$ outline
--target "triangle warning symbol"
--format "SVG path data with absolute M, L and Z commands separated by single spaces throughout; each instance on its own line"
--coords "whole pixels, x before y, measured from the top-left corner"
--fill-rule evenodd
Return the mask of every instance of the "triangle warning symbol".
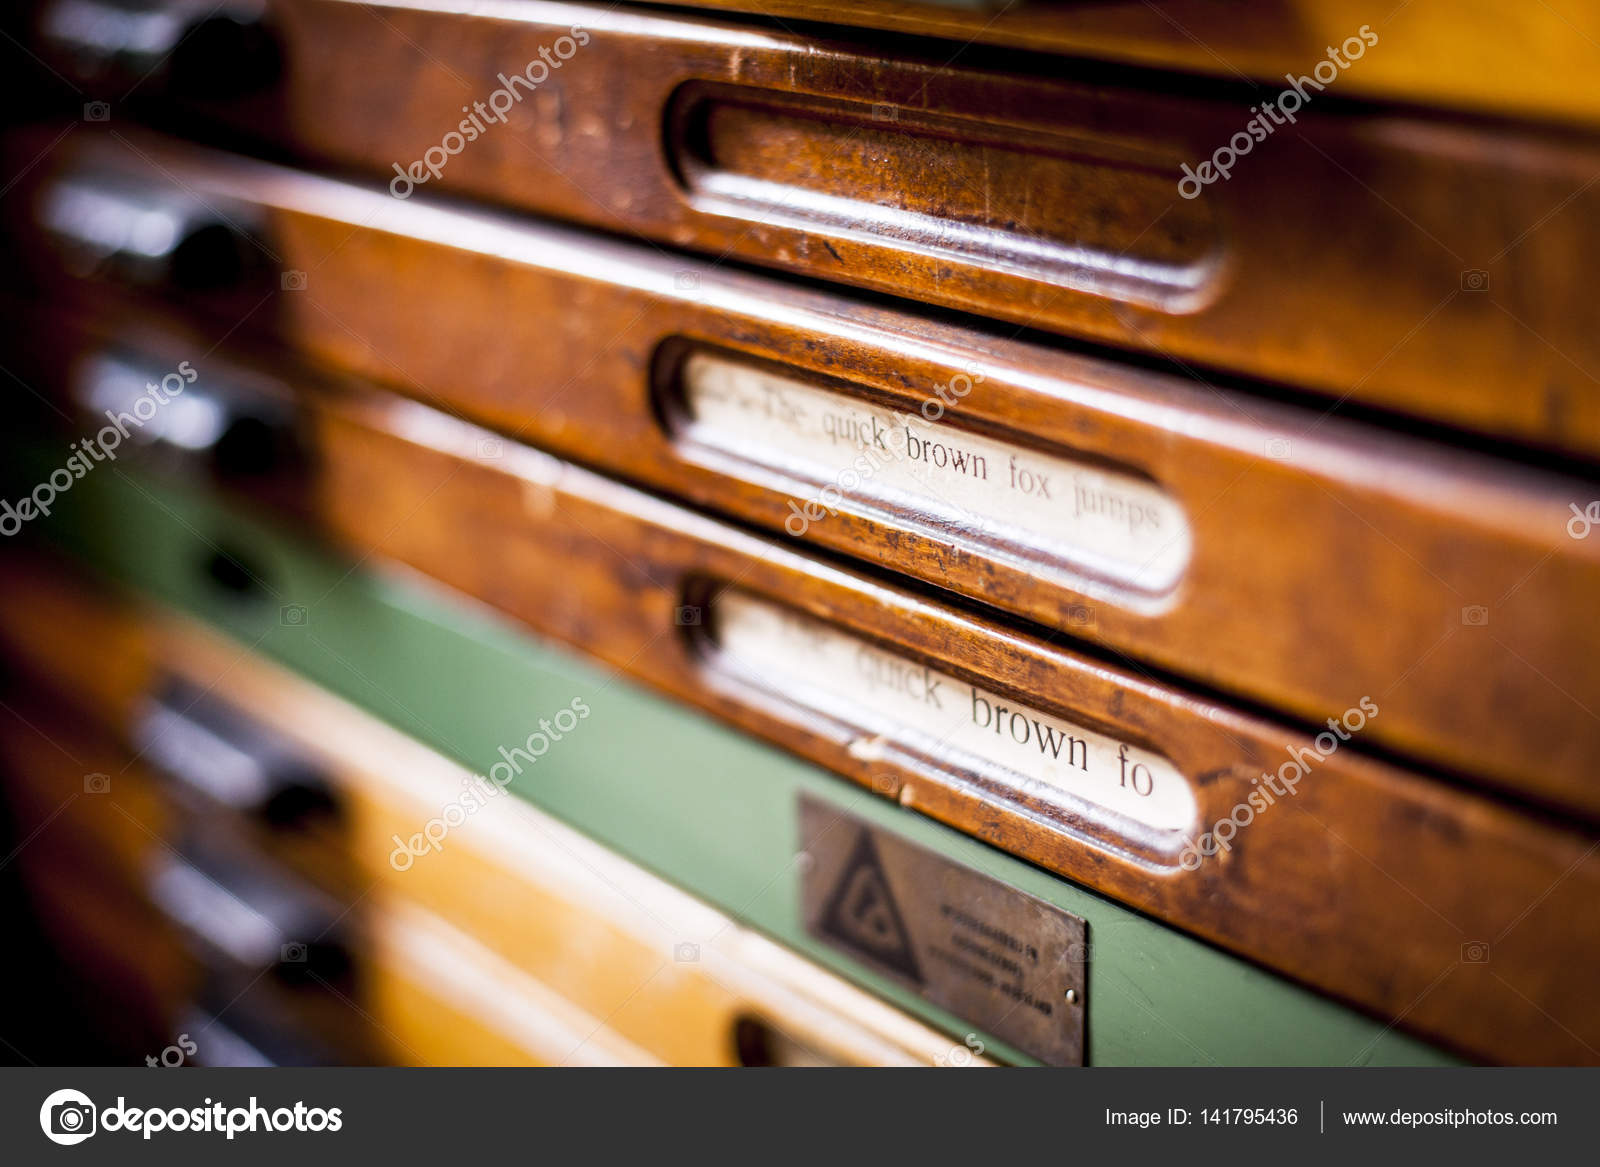
M 842 871 L 821 919 L 822 930 L 869 960 L 902 975 L 920 986 L 923 982 L 907 930 L 891 893 L 889 883 L 870 834 L 863 831 Z

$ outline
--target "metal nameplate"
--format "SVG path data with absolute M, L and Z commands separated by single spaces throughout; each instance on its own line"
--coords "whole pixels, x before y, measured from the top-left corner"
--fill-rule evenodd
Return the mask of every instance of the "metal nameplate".
M 979 1029 L 1051 1065 L 1082 1065 L 1084 1049 L 1087 942 L 1085 920 L 810 797 L 800 796 L 803 914 L 809 934 L 905 985 Z

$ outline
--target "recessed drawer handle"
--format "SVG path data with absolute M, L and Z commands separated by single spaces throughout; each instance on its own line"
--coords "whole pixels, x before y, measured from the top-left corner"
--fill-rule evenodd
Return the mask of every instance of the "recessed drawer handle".
M 352 966 L 342 939 L 332 930 L 338 914 L 313 890 L 288 873 L 261 862 L 215 853 L 219 849 L 198 847 L 181 854 L 169 851 L 156 861 L 147 879 L 147 897 L 191 941 L 212 968 L 252 972 L 273 970 L 290 983 L 343 980 Z
M 70 273 L 81 277 L 106 276 L 140 287 L 185 290 L 212 290 L 240 285 L 254 269 L 262 266 L 265 254 L 253 240 L 247 224 L 248 211 L 213 199 L 203 199 L 171 186 L 143 182 L 120 175 L 90 171 L 59 177 L 41 187 L 35 212 L 40 226 L 54 240 Z
M 136 84 L 138 93 L 217 97 L 249 93 L 275 81 L 281 73 L 281 51 L 263 18 L 266 6 L 258 0 L 111 0 L 57 0 L 45 8 L 38 26 L 46 49 L 71 74 L 85 83 L 105 82 L 123 88 Z
M 110 424 L 136 444 L 168 451 L 181 460 L 201 460 L 223 480 L 258 479 L 288 471 L 298 463 L 301 454 L 291 398 L 220 371 L 208 360 L 203 369 L 186 360 L 167 365 L 141 354 L 107 351 L 93 354 L 80 361 L 73 371 L 71 391 L 74 400 L 96 425 Z
M 334 809 L 328 785 L 314 768 L 242 714 L 184 682 L 173 682 L 147 703 L 134 728 L 134 743 L 143 758 L 175 783 L 186 795 L 279 825 L 294 825 Z
M 690 84 L 674 94 L 668 115 L 668 138 L 678 176 L 697 210 L 764 224 L 792 227 L 851 243 L 939 258 L 953 265 L 1014 274 L 1172 312 L 1189 310 L 1219 265 L 1221 239 L 1205 201 L 1175 198 L 1178 161 L 1151 151 L 961 118 L 927 114 L 909 107 L 827 99 L 719 85 Z

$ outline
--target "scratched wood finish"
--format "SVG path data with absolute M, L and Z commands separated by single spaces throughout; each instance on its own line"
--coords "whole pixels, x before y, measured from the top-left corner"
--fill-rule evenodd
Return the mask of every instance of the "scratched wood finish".
M 255 125 L 303 157 L 398 183 L 394 166 L 411 167 L 528 61 L 548 75 L 500 123 L 487 126 L 411 194 L 470 196 L 585 225 L 1126 348 L 1189 366 L 1235 371 L 1330 401 L 1374 406 L 1528 445 L 1600 457 L 1600 351 L 1588 308 L 1600 200 L 1600 149 L 1588 134 L 1346 106 L 1337 80 L 1191 202 L 1178 194 L 1179 177 L 1244 130 L 1261 91 L 1187 84 L 1172 92 L 1079 79 L 1059 63 L 1004 56 L 988 67 L 966 67 L 932 45 L 913 52 L 652 12 L 537 3 L 470 16 L 425 3 L 280 0 L 272 6 L 288 65 L 279 111 Z
M 828 23 L 950 39 L 952 49 L 974 43 L 1042 50 L 1258 84 L 1263 96 L 1281 87 L 1285 72 L 1299 73 L 1366 22 L 1380 32 L 1383 48 L 1341 84 L 1347 95 L 1465 108 L 1479 112 L 1600 123 L 1600 94 L 1590 82 L 1600 57 L 1600 15 L 1583 0 L 1509 6 L 1493 0 L 1418 0 L 1377 13 L 1359 0 L 1253 0 L 1246 13 L 1230 0 L 1097 0 L 1093 3 L 942 3 L 911 0 L 858 0 L 847 7 L 811 0 L 692 0 L 681 6 L 746 13 L 755 18 Z
M 712 346 L 913 413 L 955 381 L 981 373 L 965 398 L 946 397 L 950 423 L 1133 474 L 1167 491 L 1193 526 L 1193 555 L 1173 591 L 1151 598 L 1086 575 L 1073 584 L 987 552 L 958 531 L 922 535 L 841 502 L 841 514 L 807 525 L 804 538 L 1023 617 L 1121 656 L 1320 724 L 1368 694 L 1384 707 L 1369 740 L 1471 779 L 1600 819 L 1600 790 L 1591 769 L 1600 747 L 1600 628 L 1582 615 L 1600 584 L 1600 537 L 1573 539 L 1567 524 L 1600 490 L 1586 479 L 1556 475 L 1106 362 L 816 293 L 550 228 L 396 202 L 354 187 L 139 139 L 136 151 L 61 148 L 55 161 L 68 174 L 108 165 L 178 183 L 259 224 L 284 267 L 309 273 L 305 290 L 232 302 L 163 355 L 170 366 L 243 331 L 273 331 L 315 366 L 359 373 L 570 458 L 776 531 L 787 530 L 797 489 L 780 477 L 752 478 L 736 458 L 693 456 L 662 421 L 657 381 L 673 344 Z M 99 300 L 100 288 L 70 284 L 90 314 L 116 319 L 133 309 Z
M 1512 1060 L 1590 1061 L 1600 1040 L 1587 971 L 1600 914 L 1600 868 L 1589 836 L 1351 754 L 1339 754 L 1287 814 L 1263 817 L 1217 869 L 1151 871 L 1084 833 L 1049 831 L 924 768 L 858 759 L 852 737 L 831 732 L 802 710 L 764 707 L 739 684 L 718 684 L 700 648 L 673 632 L 676 607 L 732 584 L 811 613 L 859 636 L 1043 708 L 1114 731 L 1164 753 L 1197 784 L 1202 823 L 1222 817 L 1249 794 L 1251 778 L 1278 765 L 1297 734 L 930 603 L 848 571 L 833 568 L 530 451 L 502 470 L 476 460 L 478 432 L 415 406 L 375 401 L 317 418 L 325 469 L 317 486 L 319 516 L 336 542 L 405 561 L 645 680 L 945 821 L 1346 998 L 1393 1017 L 1409 1008 L 1419 1031 L 1480 1054 Z M 1460 964 L 1463 944 L 1487 934 L 1497 941 L 1493 967 Z M 1518 988 L 1498 992 L 1497 977 Z
M 1353 744 L 1331 755 L 1294 797 L 1241 832 L 1230 852 L 1193 870 L 1129 856 L 1114 826 L 1094 817 L 1018 813 L 946 770 L 894 749 L 863 749 L 858 732 L 729 677 L 677 613 L 686 603 L 715 612 L 717 594 L 732 585 L 1015 700 L 1163 754 L 1194 783 L 1199 825 L 1225 817 L 1306 738 L 1303 732 L 1217 704 L 794 551 L 530 449 L 510 447 L 492 460 L 478 457 L 489 432 L 387 395 L 331 393 L 307 401 L 318 469 L 305 482 L 315 530 L 349 552 L 405 563 L 637 678 L 913 808 L 1476 1058 L 1522 1062 L 1600 1061 L 1600 1014 L 1589 977 L 1600 908 L 1600 863 L 1588 833 L 1363 756 Z M 1463 961 L 1464 944 L 1491 943 L 1492 964 Z

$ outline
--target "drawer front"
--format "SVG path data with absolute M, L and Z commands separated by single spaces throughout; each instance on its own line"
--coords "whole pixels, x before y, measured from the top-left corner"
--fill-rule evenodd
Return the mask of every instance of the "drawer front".
M 987 44 L 1041 50 L 1116 62 L 1121 66 L 1148 66 L 1259 84 L 1258 93 L 1281 86 L 1285 73 L 1300 73 L 1339 44 L 1371 16 L 1346 0 L 1303 0 L 1252 9 L 1247 20 L 1225 0 L 1166 0 L 1155 8 L 1141 3 L 1092 5 L 951 3 L 934 0 L 858 0 L 847 9 L 817 0 L 698 0 L 687 7 L 721 10 L 786 21 L 805 20 L 949 39 L 964 46 L 960 59 L 970 60 L 975 45 Z M 1507 8 L 1492 4 L 1463 5 L 1457 0 L 1415 0 L 1383 15 L 1376 25 L 1383 47 L 1340 80 L 1345 95 L 1449 106 L 1483 112 L 1589 123 L 1600 121 L 1600 99 L 1587 84 L 1600 40 L 1600 19 L 1585 6 Z M 1526 68 L 1504 69 L 1508 52 L 1537 63 Z
M 407 562 L 613 664 L 899 801 L 1305 980 L 1380 1010 L 1405 1010 L 1462 948 L 1462 932 L 1496 934 L 1548 887 L 1559 906 L 1538 935 L 1525 921 L 1516 938 L 1547 1009 L 1569 1018 L 1586 1009 L 1582 975 L 1595 916 L 1600 869 L 1590 837 L 1348 752 L 1329 756 L 1281 814 L 1261 813 L 1220 862 L 1194 863 L 1182 840 L 1244 813 L 1263 775 L 1279 776 L 1307 737 L 791 553 L 528 451 L 505 467 L 487 468 L 475 455 L 482 433 L 415 406 L 377 402 L 372 412 L 325 416 L 317 422 L 329 469 L 321 485 L 320 519 L 337 543 Z M 971 754 L 944 762 L 927 729 L 898 707 L 885 724 L 878 707 L 847 712 L 811 696 L 824 677 L 784 672 L 803 641 L 831 637 L 849 662 L 871 654 L 892 677 L 925 669 L 957 681 L 943 692 L 971 705 L 930 731 L 940 745 L 971 724 L 1001 740 L 981 761 L 1014 764 L 1006 748 L 1053 749 L 1048 728 L 1103 746 L 1103 782 L 1119 782 L 1121 745 L 1144 757 L 1158 780 L 1186 784 L 1188 828 L 1171 829 L 1172 818 L 1129 820 L 1098 805 L 1018 793 L 1020 771 L 974 782 Z M 800 622 L 800 632 L 787 640 L 719 645 L 716 633 L 746 596 Z M 1471 1003 L 1497 1025 L 1468 976 L 1459 981 L 1462 998 L 1436 988 L 1428 1003 L 1458 1040 L 1476 1026 L 1459 1015 Z M 1396 882 L 1425 893 L 1425 902 L 1393 895 Z M 1001 702 L 1013 710 L 1000 739 Z M 1396 934 L 1409 938 L 1404 954 L 1392 949 Z M 493 564 L 473 549 L 496 547 Z
M 1179 380 L 989 336 L 704 267 L 681 289 L 672 262 L 636 249 L 478 215 L 398 203 L 369 191 L 143 140 L 138 152 L 87 149 L 42 191 L 130 176 L 203 198 L 264 233 L 275 261 L 307 278 L 298 290 L 247 296 L 246 320 L 273 328 L 306 359 L 369 377 L 572 459 L 989 604 L 1131 659 L 1320 725 L 1366 694 L 1385 707 L 1368 738 L 1394 752 L 1594 817 L 1600 795 L 1588 772 L 1597 732 L 1581 707 L 1600 700 L 1600 630 L 1567 619 L 1600 584 L 1600 540 L 1573 535 L 1593 504 L 1592 484 L 1313 414 L 1195 388 Z M 239 337 L 240 315 L 228 311 L 182 335 L 160 357 L 173 365 Z M 100 318 L 130 311 L 94 297 L 83 310 Z M 1461 677 L 1517 677 L 1516 685 L 1461 684 Z M 541 327 L 507 327 L 512 309 Z
M 115 666 L 140 692 L 159 693 L 183 684 L 182 716 L 220 738 L 210 743 L 211 770 L 230 746 L 259 757 L 263 739 L 295 757 L 327 787 L 331 813 L 310 825 L 265 824 L 256 831 L 220 805 L 198 807 L 180 774 L 165 775 L 166 790 L 218 829 L 238 832 L 232 854 L 267 853 L 349 910 L 338 920 L 359 965 L 353 995 L 343 1003 L 362 1016 L 371 1048 L 402 1064 L 795 1064 L 932 1065 L 949 1052 L 952 1040 L 781 948 L 508 795 L 364 713 L 187 620 L 106 598 L 39 560 L 22 560 L 0 575 L 16 603 L 0 621 L 0 640 L 13 664 L 51 687 L 72 692 L 102 662 L 42 649 L 20 613 L 37 597 L 63 619 L 120 632 Z M 123 896 L 136 895 L 154 868 L 187 869 L 168 841 L 182 835 L 150 775 L 117 766 L 115 798 L 71 797 L 51 814 L 51 791 L 39 788 L 43 739 L 13 720 L 0 744 L 13 769 L 29 774 L 26 824 L 47 818 L 79 853 L 119 855 L 105 879 Z M 151 731 L 148 711 L 124 717 L 120 729 L 131 737 L 159 735 L 145 747 L 149 757 L 176 758 L 186 729 L 169 718 Z M 184 883 L 166 880 L 168 905 L 184 900 Z M 185 921 L 221 919 L 219 911 L 181 910 Z M 49 722 L 62 741 L 81 739 Z
M 1328 732 L 1314 737 L 806 557 L 523 447 L 486 461 L 477 452 L 487 433 L 413 403 L 356 395 L 311 403 L 316 525 L 339 546 L 405 563 L 623 671 L 920 811 L 1194 933 L 1348 999 L 1489 1056 L 1534 1060 L 1582 1057 L 1569 1043 L 1594 1025 L 1583 976 L 1600 872 L 1588 835 L 1376 760 Z M 1483 935 L 1499 939 L 1493 974 L 1523 980 L 1527 995 L 1486 992 L 1486 970 L 1461 955 Z M 1351 707 L 1339 733 L 1357 737 L 1365 708 Z M 1532 999 L 1563 1020 L 1554 1028 Z
M 1342 73 L 1321 49 L 1301 64 L 1283 116 L 1263 122 L 1261 91 L 1163 92 L 1060 77 L 1060 67 L 984 69 L 730 24 L 579 5 L 539 4 L 469 16 L 446 4 L 280 0 L 271 7 L 283 54 L 283 88 L 255 129 L 301 155 L 366 172 L 408 198 L 461 194 L 615 232 L 1140 351 L 1158 359 L 1230 371 L 1505 439 L 1592 457 L 1600 453 L 1600 361 L 1584 295 L 1598 249 L 1594 228 L 1600 153 L 1592 141 L 1555 132 L 1350 108 L 1340 100 Z M 1356 20 L 1343 35 L 1363 50 Z
M 492 743 L 522 747 L 538 716 L 550 716 L 579 695 L 603 713 L 542 758 L 537 775 L 516 779 L 517 793 L 698 897 L 947 1032 L 963 1033 L 962 1023 L 803 927 L 800 864 L 793 862 L 802 802 L 818 800 L 1089 922 L 1087 1060 L 1092 1064 L 1433 1064 L 1450 1059 L 1411 1036 L 1091 891 L 992 848 L 637 687 L 602 663 L 580 659 L 431 581 L 331 558 L 188 485 L 130 472 L 126 480 L 89 478 L 66 502 L 47 532 L 93 567 L 196 614 L 440 750 L 470 761 L 477 774 L 503 776 L 504 756 Z M 245 590 L 209 569 L 220 545 L 257 581 Z M 1004 1060 L 1026 1060 L 1022 1052 L 981 1029 L 975 1036 Z M 945 1064 L 963 1063 L 971 1048 L 945 1050 Z M 756 1031 L 756 1048 L 779 1044 Z

